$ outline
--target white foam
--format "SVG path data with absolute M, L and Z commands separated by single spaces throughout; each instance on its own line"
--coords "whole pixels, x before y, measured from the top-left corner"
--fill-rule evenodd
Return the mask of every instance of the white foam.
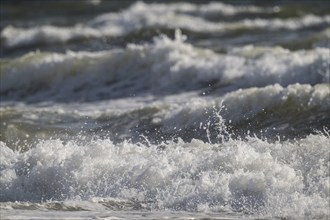
M 40 44 L 63 43 L 75 39 L 98 38 L 108 36 L 120 36 L 146 28 L 160 27 L 178 28 L 182 28 L 197 32 L 210 33 L 222 33 L 232 30 L 238 30 L 243 28 L 274 30 L 282 29 L 295 30 L 301 28 L 330 23 L 330 16 L 305 15 L 299 18 L 279 19 L 280 18 L 266 19 L 246 19 L 230 22 L 214 22 L 204 19 L 205 16 L 215 14 L 232 15 L 243 12 L 254 13 L 260 12 L 271 13 L 271 9 L 252 6 L 236 6 L 226 5 L 222 3 L 213 3 L 201 5 L 197 5 L 185 3 L 165 4 L 148 4 L 141 2 L 137 2 L 127 9 L 121 12 L 115 13 L 109 13 L 98 16 L 85 24 L 78 24 L 71 27 L 41 26 L 30 28 L 20 28 L 9 26 L 3 29 L 1 36 L 4 40 L 3 47 L 10 48 Z
M 329 82 L 329 64 L 330 56 L 327 48 L 317 48 L 312 50 L 291 52 L 283 49 L 279 50 L 260 52 L 258 48 L 250 46 L 229 54 L 217 54 L 209 50 L 196 48 L 184 41 L 185 37 L 177 30 L 176 37 L 173 41 L 165 36 L 156 37 L 153 43 L 141 45 L 130 44 L 124 51 L 120 49 L 100 52 L 68 52 L 64 54 L 54 53 L 30 53 L 24 56 L 2 62 L 1 69 L 1 78 L 2 84 L 0 91 L 10 97 L 15 98 L 24 97 L 27 93 L 32 94 L 25 100 L 41 100 L 47 98 L 58 100 L 64 100 L 69 98 L 77 100 L 94 100 L 111 97 L 127 96 L 141 92 L 164 93 L 196 89 L 200 88 L 214 82 L 216 87 L 222 87 L 229 84 L 232 88 L 262 86 L 277 83 L 284 86 L 294 83 L 304 83 L 313 84 Z M 256 53 L 259 55 L 252 57 L 246 56 L 244 50 L 251 54 Z
M 47 44 L 57 43 L 61 43 L 66 42 L 73 39 L 82 38 L 98 37 L 102 36 L 102 31 L 91 28 L 78 25 L 74 27 L 59 27 L 47 25 L 47 26 L 28 28 L 27 29 L 21 28 L 16 28 L 12 26 L 7 26 L 1 33 L 1 37 L 4 38 L 6 42 L 4 46 L 9 48 L 12 47 L 28 46 L 32 44 L 42 44 L 49 43 Z
M 161 149 L 156 146 L 147 147 L 141 144 L 134 144 L 126 142 L 114 144 L 109 140 L 96 140 L 83 144 L 79 144 L 72 141 L 65 143 L 59 140 L 41 141 L 32 149 L 24 153 L 13 152 L 2 143 L 0 153 L 9 159 L 1 160 L 1 201 L 15 200 L 24 201 L 38 201 L 50 199 L 57 200 L 87 200 L 98 197 L 125 199 L 133 199 L 151 209 L 165 209 L 199 211 L 218 211 L 226 208 L 254 213 L 264 216 L 291 216 L 300 217 L 327 216 L 329 203 L 328 199 L 329 191 L 329 156 L 328 151 L 329 135 L 312 135 L 298 141 L 269 143 L 253 137 L 245 141 L 237 140 L 230 140 L 221 144 L 211 144 L 196 140 L 186 143 L 182 141 L 163 143 Z

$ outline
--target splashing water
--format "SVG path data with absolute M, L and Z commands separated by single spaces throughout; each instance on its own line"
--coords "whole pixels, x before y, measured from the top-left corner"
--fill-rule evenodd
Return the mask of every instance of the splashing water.
M 220 2 L 206 3 L 156 3 L 104 1 L 48 1 L 38 6 L 34 13 L 27 13 L 37 5 L 33 2 L 16 4 L 6 0 L 0 12 L 1 19 L 0 78 L 0 199 L 1 217 L 5 219 L 240 219 L 329 219 L 330 110 L 329 33 L 329 13 L 324 2 L 280 2 L 275 6 L 272 2 L 255 5 L 237 2 L 231 5 Z M 76 17 L 77 11 L 86 12 Z

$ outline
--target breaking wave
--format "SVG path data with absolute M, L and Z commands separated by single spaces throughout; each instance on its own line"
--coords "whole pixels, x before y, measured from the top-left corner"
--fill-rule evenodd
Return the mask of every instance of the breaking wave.
M 251 46 L 235 50 L 227 54 L 219 54 L 206 49 L 199 49 L 184 41 L 186 37 L 177 29 L 174 41 L 165 36 L 156 37 L 153 43 L 140 45 L 134 44 L 128 45 L 126 49 L 116 49 L 100 52 L 68 52 L 64 54 L 58 53 L 43 53 L 35 52 L 10 60 L 2 60 L 1 71 L 1 79 L 2 83 L 1 90 L 2 99 L 34 101 L 50 100 L 61 101 L 75 100 L 80 101 L 90 101 L 110 98 L 134 96 L 143 93 L 150 93 L 159 95 L 199 89 L 224 91 L 257 86 L 259 87 L 277 83 L 283 86 L 295 83 L 301 83 L 316 84 L 329 82 L 329 54 L 328 49 L 322 48 L 294 52 L 280 48 L 270 51 Z

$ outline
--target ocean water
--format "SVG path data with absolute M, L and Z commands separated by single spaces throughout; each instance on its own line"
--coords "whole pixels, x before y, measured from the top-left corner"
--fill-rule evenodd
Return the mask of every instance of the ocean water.
M 330 149 L 330 3 L 326 1 L 122 1 L 99 0 L 19 1 L 2 0 L 0 10 L 0 118 L 0 219 L 40 219 L 281 219 L 329 219 L 330 183 L 329 175 Z

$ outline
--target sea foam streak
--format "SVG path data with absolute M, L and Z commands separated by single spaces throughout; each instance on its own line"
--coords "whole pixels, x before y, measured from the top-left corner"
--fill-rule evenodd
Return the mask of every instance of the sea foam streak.
M 131 44 L 124 50 L 118 49 L 100 52 L 69 52 L 65 54 L 53 53 L 30 53 L 24 56 L 10 60 L 3 60 L 1 67 L 1 78 L 2 84 L 0 92 L 4 99 L 24 99 L 28 101 L 41 101 L 46 99 L 64 101 L 69 99 L 90 101 L 114 97 L 124 97 L 142 93 L 165 94 L 188 90 L 206 88 L 210 86 L 216 88 L 228 85 L 225 91 L 246 87 L 261 86 L 278 83 L 284 86 L 294 83 L 304 83 L 313 84 L 329 82 L 329 54 L 327 48 L 319 48 L 307 51 L 290 52 L 289 50 L 278 50 L 274 52 L 267 51 L 263 53 L 258 52 L 258 48 L 254 49 L 260 54 L 255 57 L 244 56 L 244 48 L 241 55 L 239 50 L 232 54 L 220 54 L 204 49 L 199 49 L 185 42 L 185 37 L 177 29 L 174 41 L 165 36 L 156 37 L 153 43 L 140 45 Z M 248 50 L 253 52 L 253 47 Z

